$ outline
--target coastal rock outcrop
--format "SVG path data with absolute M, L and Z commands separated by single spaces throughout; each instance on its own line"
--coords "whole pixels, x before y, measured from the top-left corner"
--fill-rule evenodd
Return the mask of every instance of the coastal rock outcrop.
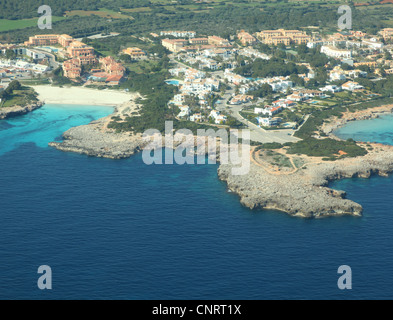
M 74 152 L 91 156 L 115 159 L 120 159 L 129 157 L 142 148 L 144 144 L 140 135 L 133 135 L 102 131 L 100 127 L 94 124 L 94 121 L 92 124 L 71 128 L 63 134 L 64 142 L 51 142 L 49 145 L 63 151 L 70 152 Z
M 18 106 L 20 105 L 10 107 L 6 107 L 0 108 L 0 120 L 9 118 L 26 114 L 39 108 L 43 106 L 43 102 L 36 102 L 38 103 L 29 104 L 25 106 Z
M 344 215 L 360 216 L 363 210 L 361 205 L 345 198 L 345 192 L 328 188 L 329 182 L 340 179 L 357 177 L 362 178 L 368 178 L 374 174 L 385 176 L 393 171 L 393 147 L 373 143 L 374 151 L 362 157 L 342 159 L 334 162 L 329 161 L 313 162 L 308 163 L 306 167 L 290 174 L 272 174 L 253 162 L 248 174 L 241 176 L 232 175 L 232 165 L 220 165 L 218 173 L 220 179 L 227 182 L 229 189 L 239 195 L 242 204 L 251 209 L 274 209 L 286 212 L 290 215 L 304 217 L 318 217 Z
M 125 117 L 136 110 L 138 106 L 134 101 L 129 101 L 117 106 L 112 114 L 108 116 L 92 122 L 89 124 L 76 127 L 70 129 L 63 134 L 63 142 L 52 142 L 48 145 L 64 152 L 73 152 L 90 156 L 100 157 L 114 159 L 121 159 L 129 157 L 143 148 L 146 143 L 142 138 L 142 134 L 118 133 L 111 129 L 107 129 L 112 117 Z
M 351 215 L 360 216 L 362 212 L 362 206 L 350 200 L 345 199 L 345 192 L 330 189 L 321 185 L 314 184 L 310 172 L 304 171 L 291 175 L 272 175 L 253 164 L 248 174 L 243 176 L 235 176 L 231 174 L 231 165 L 220 165 L 218 173 L 220 179 L 226 181 L 230 190 L 238 194 L 243 205 L 251 209 L 270 209 L 279 210 L 295 216 L 308 218 L 349 214 Z

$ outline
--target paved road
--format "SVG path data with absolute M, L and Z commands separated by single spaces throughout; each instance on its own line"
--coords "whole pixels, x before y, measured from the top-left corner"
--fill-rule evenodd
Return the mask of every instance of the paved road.
M 250 134 L 251 140 L 263 143 L 272 142 L 284 143 L 289 142 L 295 142 L 299 140 L 298 138 L 292 136 L 294 130 L 292 129 L 270 130 L 266 130 L 249 121 L 243 117 L 240 113 L 244 107 L 252 105 L 252 102 L 241 105 L 230 105 L 229 102 L 230 98 L 234 95 L 235 89 L 231 89 L 226 91 L 224 95 L 221 103 L 216 105 L 216 109 L 220 111 L 224 111 L 228 112 L 236 119 L 244 124 L 250 130 Z
M 292 136 L 294 130 L 290 129 L 272 130 L 266 130 L 259 127 L 255 124 L 242 117 L 240 113 L 245 105 L 229 105 L 225 103 L 218 105 L 217 109 L 223 111 L 228 111 L 229 109 L 231 115 L 236 119 L 244 124 L 250 130 L 250 134 L 251 140 L 263 143 L 272 142 L 284 143 L 289 142 L 295 142 L 299 140 L 298 138 Z
M 49 52 L 44 50 L 40 50 L 39 48 L 35 48 L 33 49 L 41 53 L 46 55 L 49 59 L 49 63 L 50 67 L 54 70 L 58 68 L 58 67 L 62 65 L 60 63 L 56 61 L 56 56 L 53 54 Z
M 261 143 L 274 142 L 282 143 L 299 141 L 300 139 L 292 136 L 295 130 L 291 129 L 271 130 L 266 130 L 257 126 L 253 123 L 244 118 L 240 115 L 240 111 L 246 106 L 251 104 L 251 103 L 240 105 L 230 105 L 229 101 L 235 93 L 235 89 L 232 87 L 231 89 L 227 90 L 221 99 L 221 103 L 216 105 L 216 109 L 219 111 L 223 111 L 228 112 L 236 119 L 244 124 L 250 131 L 250 137 L 252 141 L 261 142 Z M 219 76 L 222 80 L 224 77 L 224 71 L 213 71 L 209 73 L 214 77 Z M 189 68 L 187 65 L 181 62 L 174 60 L 172 55 L 170 57 L 172 62 L 182 67 Z

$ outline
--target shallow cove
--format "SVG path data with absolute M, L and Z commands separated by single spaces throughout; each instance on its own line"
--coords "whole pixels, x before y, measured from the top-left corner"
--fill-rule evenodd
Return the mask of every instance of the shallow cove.
M 75 105 L 49 104 L 26 115 L 0 121 L 0 154 L 13 150 L 22 144 L 31 142 L 42 148 L 48 147 L 48 143 L 55 140 L 60 141 L 63 133 L 72 127 L 87 124 L 94 120 L 110 115 L 113 111 L 115 107 L 103 106 Z
M 353 121 L 349 122 L 344 126 L 334 131 L 334 134 L 338 137 L 345 140 L 351 138 L 357 141 L 368 142 L 376 142 L 386 144 L 393 145 L 393 114 L 384 114 L 374 119 Z

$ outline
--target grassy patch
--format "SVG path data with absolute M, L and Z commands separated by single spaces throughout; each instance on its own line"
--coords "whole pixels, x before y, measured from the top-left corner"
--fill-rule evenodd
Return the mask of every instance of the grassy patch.
M 24 106 L 30 103 L 38 101 L 36 97 L 36 93 L 35 92 L 32 88 L 24 87 L 20 90 L 15 90 L 9 98 L 7 98 L 5 102 L 0 106 L 5 107 L 10 107 L 19 105 L 20 106 Z
M 8 31 L 27 28 L 30 27 L 37 26 L 38 20 L 38 18 L 33 18 L 31 19 L 10 20 L 4 19 L 0 19 L 0 32 Z M 52 19 L 53 23 L 54 22 L 66 19 L 63 17 L 55 17 L 56 16 L 52 17 Z
M 65 14 L 67 17 L 76 16 L 86 16 L 95 15 L 103 18 L 122 19 L 133 19 L 132 17 L 121 13 L 122 12 L 116 12 L 112 10 L 106 9 L 102 9 L 95 11 L 75 10 L 70 11 L 66 11 Z
M 139 8 L 131 8 L 129 9 L 125 8 L 121 8 L 121 11 L 131 13 L 132 13 L 149 12 L 153 10 L 149 7 L 141 7 Z

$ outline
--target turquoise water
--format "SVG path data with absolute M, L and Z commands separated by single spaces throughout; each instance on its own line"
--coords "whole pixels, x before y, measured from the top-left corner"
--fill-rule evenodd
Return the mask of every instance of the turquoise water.
M 178 80 L 169 80 L 165 82 L 168 84 L 178 86 L 180 83 Z
M 6 121 L 0 121 L 0 155 L 4 153 L 12 150 L 23 144 L 31 142 L 42 148 L 47 146 L 50 141 L 61 141 L 61 134 L 72 127 L 90 123 L 92 121 L 107 116 L 113 112 L 113 107 L 103 106 L 88 106 L 62 105 L 58 105 L 46 105 L 30 114 L 29 115 L 13 118 Z
M 376 142 L 388 144 L 393 144 L 393 115 L 389 114 L 384 115 L 376 119 L 365 120 L 359 121 L 354 121 L 350 122 L 343 127 L 335 131 L 335 133 L 339 138 L 345 139 L 352 138 L 357 141 L 370 142 Z
M 349 179 L 333 183 L 333 187 L 346 190 L 349 198 L 362 204 L 365 210 L 362 218 L 347 217 L 312 220 L 299 219 L 274 211 L 251 211 L 241 206 L 237 195 L 227 192 L 226 184 L 217 180 L 217 165 L 191 166 L 167 165 L 145 166 L 140 153 L 126 160 L 109 160 L 62 152 L 47 146 L 47 142 L 60 139 L 63 131 L 76 124 L 83 124 L 110 113 L 111 109 L 96 107 L 47 106 L 25 116 L 0 122 L 0 222 L 0 299 L 270 299 L 372 299 L 393 297 L 393 263 L 391 257 L 391 248 L 393 244 L 393 198 L 389 196 L 393 188 L 393 178 Z M 353 273 L 353 291 L 340 291 L 337 287 L 337 268 L 344 264 L 351 265 Z M 37 288 L 37 268 L 45 264 L 51 266 L 53 274 L 53 290 L 43 292 Z M 380 131 L 381 138 L 388 132 Z

